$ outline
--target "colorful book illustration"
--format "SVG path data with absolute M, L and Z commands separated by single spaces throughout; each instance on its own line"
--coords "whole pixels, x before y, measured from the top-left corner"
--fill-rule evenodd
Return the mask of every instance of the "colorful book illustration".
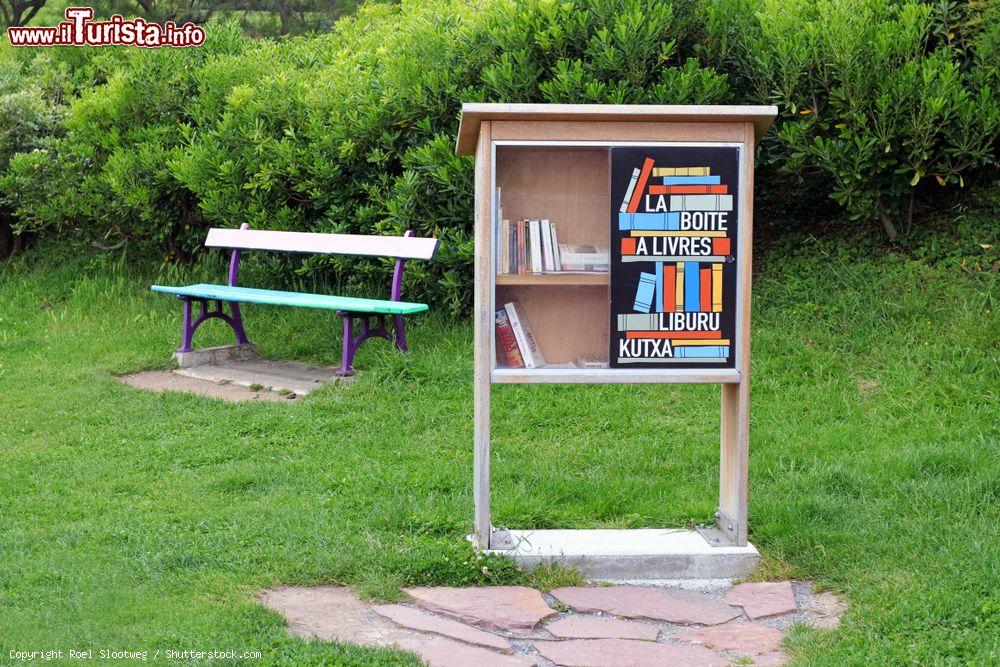
M 684 262 L 677 262 L 675 266 L 676 278 L 675 294 L 674 295 L 675 311 L 682 312 L 685 310 L 685 303 L 684 299 L 685 295 L 685 283 Z
M 680 230 L 680 212 L 664 212 L 662 213 L 619 213 L 619 231 L 636 230 Z
M 734 197 L 728 185 L 707 166 L 657 167 L 649 157 L 644 157 L 641 168 L 634 167 L 618 214 L 618 261 L 625 266 L 643 263 L 643 268 L 637 275 L 631 313 L 617 313 L 617 337 L 620 343 L 616 364 L 720 363 L 728 361 L 732 354 L 732 339 L 723 336 L 724 266 L 732 260 L 732 242 L 725 216 L 734 212 Z
M 722 182 L 720 176 L 668 176 L 662 178 L 662 185 L 718 185 Z
M 495 327 L 499 359 L 504 366 L 510 368 L 523 368 L 524 364 L 506 309 L 500 309 L 495 312 Z
M 710 172 L 710 168 L 705 166 L 699 166 L 695 167 L 653 167 L 653 177 L 676 176 L 707 176 Z
M 643 272 L 640 275 L 635 298 L 634 310 L 641 312 L 648 313 L 653 304 L 655 299 L 656 283 L 656 276 L 652 274 Z
M 662 267 L 663 282 L 662 303 L 661 308 L 663 312 L 674 312 L 676 308 L 676 276 L 677 270 L 675 265 L 671 263 L 658 263 L 658 266 Z
M 634 168 L 632 174 L 630 182 L 628 186 L 620 208 L 620 212 L 624 213 L 628 211 L 632 196 L 635 191 L 636 185 L 639 179 L 641 172 L 640 168 Z
M 699 262 L 683 262 L 685 288 L 684 299 L 685 311 L 692 312 L 697 312 L 700 308 L 700 283 Z
M 652 171 L 654 162 L 651 158 L 646 158 L 637 181 L 629 199 L 629 203 L 627 209 L 627 213 L 635 213 L 638 209 L 640 203 L 649 177 Z
M 505 310 L 525 367 L 530 369 L 545 365 L 545 361 L 532 329 L 515 302 L 509 302 L 504 305 Z
M 654 304 L 656 305 L 656 309 L 659 309 L 663 302 L 664 287 L 663 272 L 663 262 L 656 262 L 654 272 L 655 283 Z
M 729 345 L 724 346 L 676 346 L 673 352 L 675 358 L 725 358 L 729 356 Z
M 722 312 L 722 292 L 723 288 L 722 281 L 722 263 L 715 263 L 711 265 L 712 280 L 711 312 Z
M 701 195 L 688 194 L 684 195 L 670 195 L 670 206 L 671 210 L 682 211 L 733 211 L 733 200 L 732 195 L 721 195 L 705 194 Z
M 728 185 L 661 185 L 651 184 L 648 189 L 648 194 L 653 195 L 704 194 L 728 194 Z

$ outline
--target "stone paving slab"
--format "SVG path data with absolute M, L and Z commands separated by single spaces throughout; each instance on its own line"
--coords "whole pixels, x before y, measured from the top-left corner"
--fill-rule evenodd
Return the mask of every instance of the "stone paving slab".
M 552 597 L 580 612 L 602 612 L 620 616 L 663 620 L 673 623 L 711 625 L 725 622 L 740 616 L 740 610 L 698 591 L 632 586 L 610 586 L 606 587 L 565 587 L 551 590 Z
M 777 629 L 737 620 L 714 626 L 686 629 L 671 635 L 669 639 L 700 644 L 716 649 L 747 655 L 761 655 L 779 650 L 784 633 Z
M 537 641 L 532 644 L 541 656 L 562 667 L 680 667 L 686 665 L 705 667 L 724 667 L 729 664 L 729 660 L 703 647 L 687 645 L 664 644 L 646 641 L 619 639 L 577 639 L 560 641 Z
M 419 611 L 411 607 L 395 604 L 397 605 L 376 605 L 373 610 L 380 615 L 389 619 L 401 626 L 414 630 L 433 633 L 472 644 L 484 646 L 505 652 L 511 652 L 511 647 L 508 641 L 496 635 L 462 623 Z
M 787 581 L 780 582 L 753 582 L 738 584 L 726 592 L 724 597 L 729 604 L 741 606 L 748 617 L 752 620 L 767 617 L 792 613 L 798 610 L 791 583 Z
M 655 641 L 659 633 L 659 628 L 655 625 L 611 618 L 580 615 L 572 615 L 560 618 L 547 624 L 544 628 L 558 639 L 583 638 L 603 638 L 634 639 Z
M 294 400 L 295 396 L 284 396 L 276 392 L 250 389 L 248 387 L 231 384 L 223 384 L 213 381 L 183 376 L 171 371 L 147 371 L 139 373 L 119 376 L 120 381 L 132 387 L 157 392 L 180 392 L 215 398 L 234 403 L 252 401 L 286 402 Z
M 437 637 L 425 637 L 409 638 L 398 640 L 395 645 L 404 650 L 415 652 L 431 667 L 534 667 L 537 663 L 534 659 L 519 655 L 504 655 L 449 639 Z
M 464 623 L 475 624 L 490 628 L 513 632 L 533 629 L 542 619 L 558 614 L 552 609 L 537 590 L 521 586 L 494 586 L 488 587 L 454 588 L 446 587 L 426 588 L 420 587 L 404 589 L 418 607 L 453 618 Z
M 285 587 L 264 591 L 258 598 L 265 606 L 282 614 L 286 619 L 290 633 L 304 639 L 317 638 L 325 640 L 374 646 L 391 646 L 400 639 L 409 636 L 419 637 L 421 635 L 403 630 L 389 620 L 375 613 L 369 603 L 360 599 L 352 588 L 336 586 L 319 586 L 315 587 Z

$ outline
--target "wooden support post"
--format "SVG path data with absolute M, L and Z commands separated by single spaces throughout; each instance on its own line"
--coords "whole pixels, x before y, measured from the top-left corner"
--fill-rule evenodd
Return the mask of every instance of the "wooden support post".
M 751 308 L 753 183 L 755 128 L 753 123 L 744 123 L 743 176 L 741 197 L 741 227 L 739 250 L 742 290 L 739 314 L 739 338 L 742 343 L 738 364 L 740 379 L 739 384 L 723 384 L 721 394 L 720 496 L 717 519 L 718 529 L 737 546 L 746 546 L 748 539 L 748 470 L 749 436 L 750 360 L 750 326 Z
M 474 541 L 479 549 L 488 549 L 491 533 L 490 502 L 490 377 L 492 354 L 492 268 L 490 249 L 491 211 L 491 121 L 484 121 L 481 126 L 475 158 L 475 226 L 474 249 L 476 284 L 474 296 L 475 323 L 474 338 Z

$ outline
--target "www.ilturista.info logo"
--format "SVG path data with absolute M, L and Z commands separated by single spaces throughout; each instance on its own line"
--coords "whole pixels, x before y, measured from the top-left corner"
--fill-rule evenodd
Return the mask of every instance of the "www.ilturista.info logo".
M 93 21 L 94 9 L 87 7 L 70 7 L 65 10 L 66 20 L 53 27 L 8 27 L 7 32 L 11 45 L 17 47 L 130 45 L 147 48 L 200 46 L 205 40 L 205 29 L 189 22 L 179 27 L 171 20 L 162 25 L 137 18 L 126 20 L 120 15 L 113 15 L 109 21 Z

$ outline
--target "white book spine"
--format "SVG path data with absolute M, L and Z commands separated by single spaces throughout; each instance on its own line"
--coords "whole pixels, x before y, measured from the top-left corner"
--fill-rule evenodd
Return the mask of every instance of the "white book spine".
M 626 193 L 620 208 L 620 212 L 627 212 L 628 205 L 630 201 L 639 177 L 640 177 L 641 173 L 640 169 L 634 168 L 629 185 L 628 185 Z
M 515 304 L 511 302 L 505 304 L 504 308 L 507 313 L 514 336 L 521 353 L 526 368 L 535 368 L 537 365 L 519 318 Z
M 554 222 L 551 226 L 551 237 L 553 256 L 554 271 L 563 271 L 560 248 L 558 242 L 558 237 Z
M 540 221 L 542 243 L 543 247 L 543 268 L 547 273 L 555 270 L 554 261 L 552 251 L 552 227 L 550 221 L 544 219 Z
M 530 228 L 531 246 L 531 267 L 533 273 L 541 273 L 543 269 L 541 240 L 540 235 L 540 220 L 531 220 L 529 224 Z

